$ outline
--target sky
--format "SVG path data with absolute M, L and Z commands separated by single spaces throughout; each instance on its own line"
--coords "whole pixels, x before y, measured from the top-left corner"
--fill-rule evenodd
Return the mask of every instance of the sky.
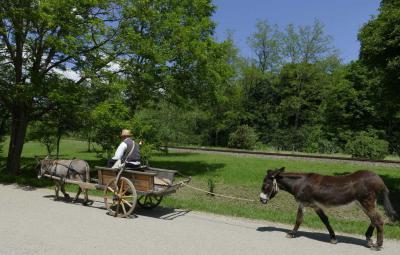
M 216 23 L 216 36 L 219 41 L 226 39 L 226 30 L 232 30 L 235 44 L 239 49 L 242 56 L 249 57 L 254 56 L 247 43 L 247 39 L 251 34 L 255 32 L 255 25 L 257 20 L 267 20 L 269 24 L 277 24 L 280 31 L 284 31 L 287 25 L 291 23 L 297 26 L 313 25 L 316 18 L 323 23 L 325 34 L 333 37 L 332 46 L 339 50 L 340 56 L 345 64 L 358 58 L 360 45 L 357 39 L 358 30 L 374 15 L 378 15 L 380 0 L 212 0 L 217 8 L 213 18 Z

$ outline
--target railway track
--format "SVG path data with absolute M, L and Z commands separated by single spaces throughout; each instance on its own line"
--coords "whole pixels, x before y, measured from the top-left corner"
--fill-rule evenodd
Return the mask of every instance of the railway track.
M 342 161 L 355 163 L 368 164 L 376 164 L 396 167 L 400 167 L 400 161 L 392 160 L 375 160 L 360 158 L 337 157 L 318 155 L 295 154 L 285 153 L 279 153 L 269 152 L 255 151 L 232 149 L 216 149 L 204 148 L 192 147 L 172 146 L 168 146 L 168 149 L 171 150 L 185 152 L 200 152 L 213 153 L 234 154 L 241 155 L 273 157 L 280 158 L 280 157 L 285 158 L 294 158 L 308 160 L 314 160 L 337 161 Z

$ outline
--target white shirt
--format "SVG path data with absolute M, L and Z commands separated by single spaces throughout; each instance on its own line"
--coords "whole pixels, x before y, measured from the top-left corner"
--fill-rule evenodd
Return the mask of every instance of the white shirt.
M 124 153 L 127 148 L 127 144 L 125 142 L 121 142 L 116 151 L 114 156 L 112 158 L 113 160 L 117 160 L 121 159 L 124 154 Z

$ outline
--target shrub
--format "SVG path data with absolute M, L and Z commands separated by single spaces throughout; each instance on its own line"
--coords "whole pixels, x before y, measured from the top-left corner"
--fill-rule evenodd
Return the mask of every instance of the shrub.
M 321 126 L 306 126 L 302 128 L 301 127 L 301 131 L 303 138 L 304 136 L 304 144 L 302 150 L 303 151 L 311 153 L 336 153 L 341 150 L 340 149 L 337 145 L 335 140 L 328 139 L 323 131 Z
M 249 125 L 242 125 L 238 127 L 236 131 L 232 132 L 229 136 L 228 145 L 228 147 L 235 148 L 248 149 L 252 149 L 256 146 L 258 139 L 258 137 L 256 133 L 253 128 L 248 126 Z
M 290 151 L 299 151 L 303 150 L 305 142 L 305 140 L 304 133 L 300 131 L 302 130 L 296 129 L 288 129 L 284 130 L 278 130 L 271 135 L 271 142 L 270 144 L 279 150 Z
M 352 155 L 352 157 L 362 158 L 375 159 L 384 159 L 385 156 L 389 154 L 388 150 L 389 144 L 387 141 L 378 138 L 374 133 L 362 131 L 355 136 L 353 140 L 348 141 L 345 147 L 346 152 Z

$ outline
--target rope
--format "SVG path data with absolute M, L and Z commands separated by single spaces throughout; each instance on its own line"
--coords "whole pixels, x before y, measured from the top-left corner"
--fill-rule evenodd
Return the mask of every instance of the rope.
M 241 198 L 239 197 L 229 196 L 212 192 L 210 192 L 206 190 L 194 187 L 188 184 L 184 183 L 181 184 L 192 189 L 203 192 L 209 194 L 211 194 L 215 196 L 231 199 L 246 201 L 252 202 L 256 202 L 256 200 L 252 199 Z

